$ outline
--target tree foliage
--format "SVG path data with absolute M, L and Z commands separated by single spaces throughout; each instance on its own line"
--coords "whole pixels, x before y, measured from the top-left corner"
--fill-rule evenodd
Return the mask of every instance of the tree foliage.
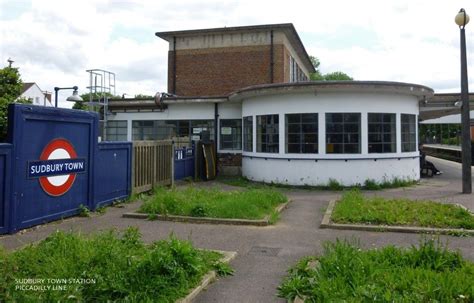
M 153 96 L 144 94 L 136 94 L 135 97 L 137 99 L 150 99 L 154 98 Z
M 324 74 L 322 74 L 319 69 L 320 64 L 320 60 L 316 57 L 310 55 L 310 59 L 316 71 L 315 73 L 311 73 L 310 76 L 310 80 L 313 81 L 349 81 L 354 79 L 345 73 L 340 71 Z
M 23 103 L 27 103 L 31 104 L 33 102 L 31 100 L 24 98 L 18 98 L 21 94 L 22 90 L 22 83 L 20 75 L 18 68 L 10 67 L 5 67 L 0 70 L 0 142 L 5 141 L 7 135 L 8 105 L 14 102 Z
M 85 93 L 80 95 L 80 97 L 85 101 L 81 102 L 75 102 L 72 108 L 75 109 L 83 110 L 87 110 L 88 109 L 88 105 L 87 103 L 91 101 L 91 94 L 89 93 Z M 99 92 L 96 92 L 92 93 L 92 102 L 96 102 L 103 101 L 104 97 L 107 97 L 108 99 L 113 98 L 121 98 L 118 96 L 114 96 L 113 94 L 106 92 L 103 93 Z

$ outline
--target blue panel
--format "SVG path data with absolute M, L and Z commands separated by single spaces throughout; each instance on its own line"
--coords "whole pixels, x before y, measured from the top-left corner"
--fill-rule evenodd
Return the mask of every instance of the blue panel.
M 13 145 L 13 156 L 15 160 L 12 165 L 13 179 L 12 189 L 11 232 L 45 222 L 76 214 L 80 205 L 82 204 L 90 207 L 93 202 L 92 191 L 93 183 L 94 153 L 97 145 L 98 115 L 91 112 L 17 104 L 12 104 L 9 108 L 9 140 Z M 28 164 L 33 161 L 61 159 L 65 155 L 71 159 L 75 158 L 84 159 L 85 166 L 84 171 L 63 176 L 28 178 Z
M 194 177 L 195 171 L 195 148 L 193 144 L 193 148 L 189 148 L 185 147 L 175 150 L 174 165 L 174 176 L 175 180 L 179 180 L 183 179 L 187 177 Z
M 94 202 L 93 209 L 113 202 L 114 200 L 127 198 L 131 192 L 131 174 L 132 144 L 131 142 L 103 142 L 98 144 L 98 150 L 96 158 L 95 175 L 95 184 L 99 184 L 101 185 L 94 188 Z
M 10 198 L 10 183 L 11 177 L 9 174 L 11 170 L 11 156 L 12 144 L 0 144 L 0 234 L 7 233 L 9 230 L 9 226 Z

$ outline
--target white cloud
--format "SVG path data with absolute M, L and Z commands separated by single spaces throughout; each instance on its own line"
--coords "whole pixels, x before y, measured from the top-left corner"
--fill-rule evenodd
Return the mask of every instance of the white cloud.
M 282 1 L 224 0 L 140 1 L 111 0 L 56 1 L 48 0 L 0 0 L 0 58 L 4 65 L 9 57 L 15 60 L 24 80 L 37 82 L 42 89 L 51 91 L 54 86 L 67 86 L 78 85 L 82 93 L 86 92 L 89 78 L 85 70 L 95 68 L 105 69 L 116 73 L 117 94 L 150 94 L 166 90 L 168 44 L 155 36 L 154 32 L 213 27 L 292 22 L 300 34 L 308 52 L 321 60 L 322 72 L 343 71 L 360 80 L 388 80 L 413 82 L 430 86 L 440 91 L 459 91 L 459 31 L 453 20 L 456 13 L 463 6 L 474 15 L 474 4 L 460 0 L 444 1 L 415 0 L 385 1 L 366 0 L 352 1 Z M 474 72 L 474 24 L 466 27 L 468 46 L 469 70 Z M 71 93 L 61 91 L 62 100 Z M 469 86 L 474 87 L 472 79 Z

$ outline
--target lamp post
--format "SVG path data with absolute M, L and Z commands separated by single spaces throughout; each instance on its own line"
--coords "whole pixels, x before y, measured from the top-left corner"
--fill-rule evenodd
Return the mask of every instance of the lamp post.
M 76 86 L 72 86 L 74 87 L 54 87 L 55 95 L 55 106 L 57 109 L 58 105 L 58 91 L 61 90 L 69 89 L 73 89 L 73 95 L 69 96 L 66 100 L 68 101 L 75 102 L 80 102 L 84 100 L 79 96 L 78 91 L 78 87 Z
M 471 155 L 470 124 L 470 117 L 469 94 L 468 89 L 467 66 L 466 51 L 465 28 L 469 21 L 469 17 L 466 13 L 464 9 L 461 9 L 455 18 L 455 23 L 459 26 L 460 30 L 461 67 L 461 100 L 462 104 L 461 108 L 462 148 L 462 192 L 466 194 L 471 194 L 472 192 Z

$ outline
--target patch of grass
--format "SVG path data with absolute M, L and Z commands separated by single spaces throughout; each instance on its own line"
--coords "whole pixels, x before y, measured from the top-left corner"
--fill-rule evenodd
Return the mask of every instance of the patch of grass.
M 280 218 L 280 213 L 276 211 L 274 211 L 270 214 L 268 222 L 271 224 L 275 224 Z
M 41 242 L 11 253 L 0 250 L 0 302 L 63 302 L 71 300 L 77 302 L 173 302 L 187 294 L 191 288 L 195 287 L 206 273 L 213 269 L 220 272 L 231 271 L 218 261 L 222 256 L 215 252 L 197 250 L 187 241 L 179 240 L 172 236 L 169 240 L 156 242 L 146 246 L 142 241 L 139 231 L 135 228 L 129 228 L 121 235 L 114 231 L 106 232 L 89 237 L 72 233 L 56 232 Z M 65 286 L 64 290 L 47 289 L 43 291 L 14 289 L 21 285 L 28 286 Z M 46 279 L 42 282 L 21 284 L 17 279 Z M 66 282 L 56 283 L 48 282 L 48 278 Z
M 361 250 L 357 244 L 338 240 L 334 243 L 325 243 L 323 256 L 304 258 L 289 270 L 289 275 L 278 288 L 278 296 L 292 301 L 296 296 L 305 297 L 307 302 L 461 302 L 474 302 L 474 289 L 469 281 L 474 281 L 474 264 L 466 260 L 457 252 L 453 252 L 442 246 L 439 241 L 429 240 L 423 240 L 418 247 L 414 246 L 408 249 L 398 248 L 394 246 L 388 246 L 381 249 Z M 320 261 L 316 268 L 308 265 L 315 260 Z
M 474 229 L 474 216 L 464 209 L 455 205 L 450 204 L 446 204 L 430 201 L 417 201 L 406 199 L 389 199 L 378 197 L 373 197 L 369 198 L 365 197 L 357 190 L 353 190 L 345 193 L 341 199 L 337 202 L 333 211 L 331 219 L 337 223 L 358 223 L 380 225 L 397 225 L 426 227 L 447 228 L 455 228 Z
M 241 219 L 262 219 L 273 212 L 275 207 L 287 201 L 287 197 L 281 193 L 270 188 L 264 189 L 250 189 L 243 191 L 223 191 L 216 188 L 210 189 L 202 188 L 189 187 L 184 190 L 157 188 L 152 196 L 143 203 L 138 212 L 151 214 L 191 216 L 196 217 L 228 218 Z

